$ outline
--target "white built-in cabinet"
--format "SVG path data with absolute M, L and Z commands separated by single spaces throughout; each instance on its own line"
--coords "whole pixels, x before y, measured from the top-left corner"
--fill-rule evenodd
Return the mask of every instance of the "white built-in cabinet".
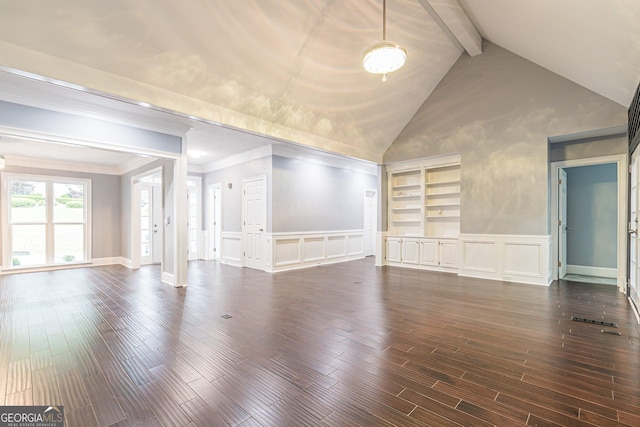
M 449 156 L 435 159 L 426 159 L 416 162 L 387 165 L 388 193 L 388 231 L 386 239 L 386 263 L 435 269 L 457 269 L 458 239 L 460 228 L 460 219 L 461 169 L 459 156 Z

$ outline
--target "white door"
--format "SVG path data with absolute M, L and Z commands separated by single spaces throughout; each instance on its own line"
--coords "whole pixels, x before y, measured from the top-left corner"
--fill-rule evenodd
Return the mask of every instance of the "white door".
M 140 262 L 141 265 L 160 263 L 162 254 L 162 203 L 161 186 L 144 183 L 140 187 L 140 241 L 141 245 Z
M 155 264 L 160 264 L 162 259 L 163 237 L 163 221 L 162 198 L 162 187 L 159 185 L 154 185 L 152 192 L 152 221 L 151 225 L 152 245 L 153 250 L 152 261 Z
M 153 261 L 153 252 L 152 221 L 153 221 L 152 210 L 153 186 L 146 184 L 141 184 L 140 189 L 140 246 L 140 264 L 143 265 L 151 264 Z
M 198 177 L 189 177 L 187 180 L 188 215 L 188 261 L 199 259 L 199 237 L 201 226 L 201 202 L 200 198 L 201 190 L 201 179 Z
M 559 169 L 558 194 L 559 199 L 558 204 L 559 209 L 558 230 L 558 234 L 559 238 L 558 243 L 559 264 L 558 273 L 558 278 L 561 279 L 566 275 L 567 269 L 567 232 L 568 228 L 567 223 L 567 172 L 561 168 Z
M 243 223 L 242 232 L 244 251 L 243 249 L 244 266 L 250 268 L 265 270 L 264 260 L 263 236 L 266 226 L 266 177 L 262 177 L 249 179 L 243 182 Z
M 209 201 L 207 210 L 208 214 L 209 245 L 208 251 L 209 253 L 205 259 L 216 260 L 220 259 L 221 226 L 221 184 L 212 184 L 208 186 L 208 199 Z
M 636 148 L 632 154 L 631 174 L 630 181 L 630 220 L 628 229 L 629 231 L 629 250 L 630 254 L 629 259 L 630 263 L 629 268 L 629 295 L 635 303 L 636 307 L 640 307 L 640 287 L 638 283 L 638 269 L 640 265 L 640 254 L 638 246 L 639 241 L 637 233 L 638 231 L 638 192 L 640 189 L 639 180 L 640 182 L 640 162 L 639 158 L 640 154 L 640 150 Z
M 377 192 L 374 190 L 365 190 L 364 205 L 364 218 L 363 222 L 364 236 L 364 256 L 371 256 L 375 255 L 375 239 L 377 224 Z

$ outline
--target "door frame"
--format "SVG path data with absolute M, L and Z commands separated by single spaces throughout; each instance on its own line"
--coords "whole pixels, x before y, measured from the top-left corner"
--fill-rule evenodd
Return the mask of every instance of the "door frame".
M 552 239 L 551 257 L 552 279 L 558 281 L 558 267 L 559 253 L 558 248 L 559 240 L 557 222 L 559 218 L 559 206 L 558 181 L 559 169 L 576 167 L 615 163 L 617 167 L 617 198 L 618 202 L 617 229 L 617 285 L 621 292 L 626 292 L 628 246 L 627 241 L 628 186 L 628 154 L 619 154 L 607 156 L 552 162 L 551 167 L 551 198 L 550 202 L 551 206 L 550 218 Z
M 206 216 L 208 235 L 207 254 L 204 258 L 207 260 L 217 260 L 221 259 L 221 241 L 222 219 L 222 184 L 220 182 L 207 185 L 207 195 L 208 199 L 207 204 L 207 212 Z M 217 190 L 219 196 L 216 203 L 213 201 Z
M 202 259 L 202 192 L 202 176 L 187 175 L 187 226 L 189 229 L 189 210 L 190 202 L 188 198 L 189 189 L 188 182 L 191 181 L 196 183 L 196 192 L 197 196 L 196 211 L 196 253 L 192 254 L 189 250 L 191 243 L 189 231 L 187 234 L 188 241 L 187 243 L 188 253 L 187 257 L 188 261 Z
M 141 209 L 140 211 L 141 189 L 141 179 L 147 176 L 159 173 L 163 176 L 163 168 L 160 166 L 138 174 L 131 177 L 130 184 L 131 193 L 130 196 L 130 233 L 131 269 L 139 269 L 141 266 L 141 259 L 140 248 L 141 242 L 139 230 L 141 226 L 140 219 Z M 164 252 L 164 231 L 163 229 L 162 246 Z M 164 179 L 161 185 L 162 193 L 164 193 Z M 164 218 L 164 205 L 162 215 Z M 165 258 L 162 253 L 161 260 Z
M 262 270 L 266 270 L 266 259 L 267 253 L 265 250 L 265 234 L 267 233 L 266 226 L 268 215 L 268 179 L 267 175 L 260 175 L 243 179 L 242 190 L 242 231 L 241 235 L 242 247 L 242 267 L 247 267 L 247 258 L 246 254 L 247 242 L 247 234 L 245 222 L 247 213 L 245 208 L 246 204 L 246 197 L 245 190 L 247 182 L 256 181 L 264 181 L 264 215 L 262 219 L 264 224 L 265 229 L 261 233 L 260 237 L 261 241 L 260 240 L 261 253 L 263 256 L 259 266 L 257 269 Z
M 377 214 L 378 196 L 377 189 L 365 189 L 364 192 L 363 223 L 364 245 L 363 249 L 365 258 L 367 256 L 375 256 L 376 252 L 376 246 L 377 220 L 378 222 Z M 371 217 L 371 219 L 373 226 L 370 237 L 371 241 L 371 252 L 367 252 L 366 244 L 367 240 L 367 230 L 364 228 L 366 224 L 365 219 L 368 213 Z M 373 205 L 367 213 L 367 206 L 366 202 L 367 198 L 367 194 L 371 193 L 373 194 Z

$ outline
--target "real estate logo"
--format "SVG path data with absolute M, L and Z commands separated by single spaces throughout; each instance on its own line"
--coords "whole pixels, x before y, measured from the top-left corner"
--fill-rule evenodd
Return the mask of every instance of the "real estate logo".
M 0 427 L 64 427 L 64 410 L 63 406 L 0 406 Z

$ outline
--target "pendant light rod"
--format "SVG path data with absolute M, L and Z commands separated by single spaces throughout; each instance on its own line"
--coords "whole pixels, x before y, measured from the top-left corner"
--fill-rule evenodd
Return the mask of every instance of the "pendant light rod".
M 386 0 L 383 0 L 383 34 L 382 39 L 383 41 L 386 40 Z

